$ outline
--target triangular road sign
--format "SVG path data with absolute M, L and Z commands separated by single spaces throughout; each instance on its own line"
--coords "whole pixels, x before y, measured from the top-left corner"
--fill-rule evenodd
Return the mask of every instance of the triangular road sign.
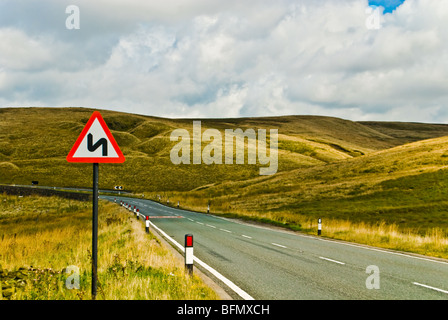
M 122 153 L 101 115 L 97 110 L 92 115 L 66 158 L 68 162 L 97 163 L 121 163 L 125 161 L 125 158 Z

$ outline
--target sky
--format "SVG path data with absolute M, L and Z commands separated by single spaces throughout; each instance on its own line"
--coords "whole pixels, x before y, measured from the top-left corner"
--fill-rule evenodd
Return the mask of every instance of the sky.
M 166 0 L 162 1 L 120 0 L 0 0 L 0 107 L 36 106 L 41 107 L 88 107 L 173 118 L 239 117 L 289 115 L 326 115 L 352 120 L 404 121 L 448 123 L 448 0 L 275 0 Z

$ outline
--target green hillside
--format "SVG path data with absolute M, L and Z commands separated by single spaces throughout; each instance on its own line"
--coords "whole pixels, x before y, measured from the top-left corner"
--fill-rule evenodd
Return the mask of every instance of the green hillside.
M 430 228 L 439 227 L 448 230 L 448 137 L 444 137 L 420 141 L 372 153 L 364 156 L 306 168 L 300 168 L 271 176 L 254 178 L 248 181 L 229 182 L 188 193 L 178 193 L 177 197 L 195 197 L 199 199 L 212 199 L 220 208 L 222 212 L 257 212 L 282 214 L 295 213 L 303 216 L 339 219 L 348 219 L 352 221 L 374 223 L 381 221 L 398 224 L 424 232 Z
M 120 165 L 102 164 L 100 168 L 101 172 L 100 188 L 110 189 L 119 184 L 131 191 L 187 191 L 203 186 L 231 181 L 244 181 L 259 176 L 259 165 L 173 165 L 170 160 L 170 150 L 177 142 L 170 141 L 169 136 L 174 129 L 183 128 L 192 133 L 192 119 L 167 119 L 102 110 L 102 115 L 112 132 L 126 158 L 126 162 Z M 29 184 L 33 180 L 38 180 L 40 185 L 58 186 L 89 187 L 91 166 L 87 164 L 79 164 L 67 163 L 65 157 L 87 121 L 94 110 L 81 108 L 9 108 L 0 110 L 0 183 L 14 184 Z M 278 129 L 279 135 L 279 173 L 354 158 L 404 143 L 404 137 L 397 138 L 360 123 L 329 117 L 305 116 L 228 119 L 202 119 L 202 129 L 215 128 L 224 134 L 224 129 Z M 444 126 L 433 132 L 434 136 L 448 134 L 448 126 Z
M 170 141 L 170 133 L 176 129 L 185 129 L 192 134 L 193 119 L 171 119 L 100 110 L 126 158 L 125 164 L 100 164 L 100 189 L 112 189 L 116 185 L 122 185 L 127 189 L 153 198 L 157 194 L 198 210 L 203 210 L 210 200 L 215 212 L 276 217 L 280 220 L 298 224 L 291 216 L 336 218 L 371 223 L 383 221 L 417 229 L 422 232 L 433 227 L 448 228 L 446 195 L 448 190 L 446 185 L 448 158 L 448 125 L 388 122 L 355 122 L 331 117 L 313 116 L 292 116 L 227 119 L 201 119 L 202 131 L 209 128 L 218 129 L 224 135 L 225 129 L 278 129 L 278 172 L 270 176 L 260 176 L 259 169 L 262 165 L 234 164 L 186 164 L 174 165 L 170 159 L 170 151 L 177 142 Z M 91 187 L 91 164 L 68 163 L 65 158 L 94 109 L 76 108 L 2 108 L 0 112 L 0 184 L 30 184 L 33 179 L 39 181 L 39 185 L 73 187 Z

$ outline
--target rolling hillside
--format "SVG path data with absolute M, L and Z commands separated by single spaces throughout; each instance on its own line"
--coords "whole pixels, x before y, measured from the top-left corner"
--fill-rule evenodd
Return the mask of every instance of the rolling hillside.
M 126 158 L 125 164 L 100 164 L 100 188 L 111 189 L 116 185 L 123 185 L 126 189 L 152 196 L 157 194 L 179 200 L 199 210 L 212 198 L 214 211 L 227 212 L 293 214 L 329 217 L 371 222 L 383 220 L 423 229 L 437 225 L 448 226 L 446 197 L 448 189 L 446 184 L 448 159 L 448 125 L 388 122 L 355 122 L 331 117 L 313 116 L 293 116 L 229 119 L 202 119 L 202 130 L 213 128 L 222 132 L 226 129 L 279 129 L 279 171 L 273 176 L 259 176 L 259 165 L 186 165 L 173 165 L 170 160 L 170 150 L 177 143 L 169 141 L 173 129 L 183 128 L 192 133 L 192 119 L 169 119 L 100 110 Z M 64 159 L 94 110 L 82 108 L 0 108 L 0 184 L 29 184 L 36 179 L 40 185 L 75 187 L 91 187 L 91 165 L 69 163 Z
M 350 221 L 374 223 L 381 221 L 398 224 L 424 232 L 430 228 L 438 227 L 448 229 L 448 137 L 443 137 L 419 141 L 388 149 L 375 152 L 364 156 L 282 172 L 272 176 L 255 178 L 250 180 L 238 182 L 229 182 L 186 193 L 173 194 L 172 198 L 193 197 L 200 199 L 212 199 L 221 212 L 274 213 L 280 216 L 287 216 L 289 212 L 313 218 L 349 219 Z

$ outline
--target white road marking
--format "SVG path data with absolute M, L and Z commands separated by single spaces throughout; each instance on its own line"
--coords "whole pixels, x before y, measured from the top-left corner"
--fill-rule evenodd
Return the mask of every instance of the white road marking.
M 248 236 L 243 234 L 242 237 L 249 238 L 247 239 L 252 239 L 252 237 Z
M 201 260 L 194 256 L 193 259 L 200 265 L 211 273 L 216 277 L 223 282 L 236 293 L 241 297 L 246 300 L 254 300 L 254 298 L 247 293 L 236 285 L 230 280 L 208 265 Z M 185 248 L 159 228 L 150 221 L 149 222 L 153 228 L 159 232 L 176 246 L 183 252 L 185 252 Z
M 270 243 L 273 245 L 284 248 L 288 248 L 286 246 L 275 243 Z
M 224 229 L 220 228 L 220 230 L 225 232 L 232 233 L 231 231 Z
M 204 225 L 204 223 L 200 222 L 195 222 L 201 225 Z
M 305 238 L 314 239 L 320 241 L 329 242 L 335 244 L 354 247 L 362 249 L 384 253 L 389 254 L 401 256 L 408 258 L 443 264 L 447 265 L 448 263 L 447 261 L 434 259 L 429 257 L 424 257 L 398 252 L 390 251 L 379 248 L 371 247 L 354 243 L 343 242 L 336 239 L 329 240 L 310 235 L 299 234 L 293 231 L 277 230 L 269 226 L 260 226 L 238 221 L 223 217 L 215 216 L 217 218 L 225 220 L 231 222 L 252 227 L 254 228 L 263 229 L 271 231 L 276 232 L 292 235 Z
M 189 218 L 186 218 L 189 220 L 194 222 L 194 220 Z
M 336 263 L 338 264 L 345 265 L 345 264 L 346 263 L 342 262 L 335 260 L 324 257 L 318 257 L 321 259 Z
M 423 287 L 437 291 L 447 294 L 448 294 L 448 291 L 434 287 L 429 286 L 424 284 L 422 284 L 415 282 L 411 282 L 415 285 Z
M 216 227 L 212 225 L 207 224 L 205 225 L 212 228 L 216 228 Z

